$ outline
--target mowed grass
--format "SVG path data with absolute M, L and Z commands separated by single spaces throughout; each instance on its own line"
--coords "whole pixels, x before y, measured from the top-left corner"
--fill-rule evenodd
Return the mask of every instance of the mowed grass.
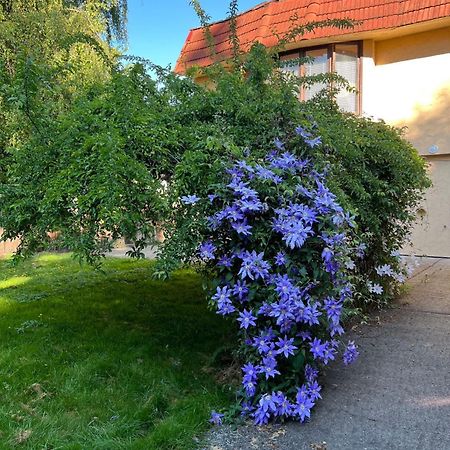
M 180 449 L 197 448 L 212 408 L 219 408 L 231 401 L 231 390 L 216 380 L 211 369 L 212 356 L 217 349 L 230 344 L 230 325 L 207 309 L 200 278 L 191 271 L 180 271 L 168 282 L 151 280 L 152 266 L 151 262 L 122 259 L 107 259 L 103 267 L 104 273 L 80 265 L 67 255 L 43 254 L 14 268 L 8 261 L 0 261 L 0 449 Z

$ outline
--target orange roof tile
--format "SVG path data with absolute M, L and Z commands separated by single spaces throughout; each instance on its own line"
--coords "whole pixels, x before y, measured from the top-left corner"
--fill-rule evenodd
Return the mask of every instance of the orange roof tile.
M 352 29 L 323 28 L 304 35 L 302 39 L 322 38 L 369 31 L 393 28 L 446 17 L 450 17 L 450 0 L 269 0 L 237 16 L 237 32 L 241 46 L 244 51 L 248 50 L 253 43 L 258 41 L 269 47 L 276 44 L 276 39 L 273 34 L 274 30 L 281 35 L 289 30 L 294 13 L 298 18 L 296 24 L 333 19 L 340 19 L 347 18 L 363 22 Z M 212 61 L 209 48 L 202 28 L 197 28 L 190 31 L 186 40 L 175 68 L 175 72 L 183 73 L 192 65 L 204 67 L 210 65 Z M 229 40 L 229 20 L 224 20 L 211 25 L 210 30 L 214 40 L 216 58 L 221 61 L 231 58 L 231 48 Z

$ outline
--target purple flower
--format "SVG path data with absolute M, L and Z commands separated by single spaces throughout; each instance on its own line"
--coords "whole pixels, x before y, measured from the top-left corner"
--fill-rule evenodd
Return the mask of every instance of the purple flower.
M 296 402 L 293 408 L 293 414 L 298 417 L 301 422 L 305 422 L 306 418 L 310 418 L 310 412 L 314 405 L 314 403 L 311 399 L 306 396 L 302 394 L 297 394 Z
M 224 316 L 227 315 L 228 315 L 236 311 L 236 308 L 231 304 L 233 303 L 229 302 L 218 307 L 217 313 Z
M 333 321 L 330 325 L 330 336 L 332 337 L 336 335 L 342 335 L 344 332 L 344 330 L 342 326 L 338 323 L 333 323 Z
M 261 202 L 257 197 L 250 197 L 248 198 L 239 200 L 238 202 L 239 206 L 243 212 L 256 212 L 264 210 L 264 206 Z
M 293 338 L 289 339 L 285 335 L 284 338 L 279 338 L 279 339 L 276 343 L 277 348 L 278 346 L 277 354 L 283 354 L 287 359 L 290 355 L 294 355 L 296 350 L 299 348 L 294 345 L 293 344 L 294 340 Z
M 222 222 L 225 217 L 223 211 L 220 211 L 211 216 L 207 217 L 207 224 L 209 229 L 214 231 L 215 230 L 219 228 Z
M 355 344 L 354 341 L 349 341 L 346 349 L 344 353 L 343 358 L 344 364 L 348 365 L 354 362 L 357 358 L 359 354 L 359 353 Z
M 285 300 L 279 300 L 281 301 L 271 304 L 271 310 L 269 313 L 270 318 L 275 316 L 277 325 L 279 325 L 286 321 L 295 320 L 295 316 L 292 309 L 290 302 Z
M 295 169 L 298 165 L 298 159 L 293 154 L 288 152 L 284 152 L 281 156 L 272 158 L 270 166 L 273 168 L 277 169 L 286 170 L 295 170 Z
M 247 311 L 245 308 L 244 311 L 240 313 L 239 312 L 239 317 L 236 321 L 240 322 L 240 328 L 242 328 L 246 329 L 250 326 L 255 326 L 256 324 L 256 317 L 254 316 L 253 315 L 251 311 Z
M 213 203 L 213 201 L 217 198 L 219 197 L 215 194 L 208 194 L 208 196 L 207 196 L 209 201 L 211 202 L 209 203 Z
M 277 416 L 283 416 L 287 417 L 291 415 L 293 406 L 292 405 L 292 404 L 286 396 L 280 391 L 277 392 L 272 394 L 272 398 L 277 407 L 275 414 Z
M 319 304 L 319 303 L 315 302 L 317 303 L 309 303 L 307 307 L 304 308 L 303 315 L 303 321 L 311 326 L 319 323 L 318 317 L 319 317 L 323 314 L 318 310 Z
M 224 255 L 218 260 L 217 265 L 218 266 L 230 268 L 232 265 L 232 258 L 226 255 Z
M 244 379 L 248 379 L 255 380 L 257 379 L 258 372 L 259 372 L 258 368 L 251 363 L 246 363 L 242 368 L 243 373 L 244 371 Z
M 222 425 L 223 421 L 224 414 L 218 413 L 216 411 L 212 411 L 210 420 L 208 421 L 214 425 Z
M 313 148 L 317 146 L 322 144 L 322 141 L 320 136 L 318 136 L 315 138 L 305 139 L 305 143 L 310 147 Z
M 260 425 L 268 423 L 268 421 L 272 413 L 275 413 L 277 410 L 277 406 L 273 400 L 272 395 L 268 394 L 264 394 L 259 401 L 258 405 L 253 415 L 256 425 Z
M 258 352 L 261 354 L 266 354 L 270 350 L 274 348 L 274 344 L 272 342 L 270 337 L 264 334 L 261 334 L 260 336 L 253 338 L 253 346 L 257 348 Z
M 296 187 L 296 191 L 304 196 L 308 198 L 313 198 L 313 193 L 305 187 L 301 185 L 299 185 Z
M 310 133 L 303 128 L 304 127 L 299 126 L 295 128 L 295 130 L 296 134 L 301 136 L 304 139 L 308 139 L 311 137 L 311 133 Z
M 244 378 L 242 384 L 244 388 L 246 395 L 246 396 L 250 398 L 254 396 L 256 392 L 256 382 L 255 380 L 247 379 Z
M 323 358 L 325 353 L 326 348 L 326 344 L 324 343 L 319 339 L 318 338 L 314 338 L 309 344 L 310 345 L 310 349 L 314 359 Z
M 356 249 L 356 256 L 361 259 L 364 257 L 366 249 L 367 249 L 367 245 L 363 243 L 362 243 L 358 245 Z
M 253 167 L 248 164 L 245 160 L 240 160 L 242 161 L 237 161 L 236 166 L 240 169 L 246 170 L 247 172 L 251 173 L 255 172 L 254 171 Z
M 321 388 L 321 387 L 316 380 L 312 382 L 308 383 L 308 396 L 314 401 L 315 401 L 322 398 L 320 394 Z
M 245 281 L 238 280 L 234 286 L 233 287 L 233 294 L 238 297 L 241 301 L 245 298 L 249 291 L 249 290 Z
M 241 416 L 244 417 L 248 416 L 253 412 L 254 408 L 251 404 L 251 403 L 246 401 L 241 403 Z
M 181 202 L 187 205 L 192 205 L 198 202 L 200 199 L 198 196 L 194 195 L 190 195 L 186 196 L 182 196 L 181 198 Z
M 305 367 L 305 377 L 308 382 L 311 383 L 317 379 L 318 375 L 318 370 L 312 367 L 311 365 L 307 364 Z
M 272 282 L 275 286 L 275 290 L 281 300 L 295 300 L 299 297 L 300 291 L 298 287 L 294 286 L 290 278 L 286 275 L 280 276 L 282 275 L 275 275 Z
M 206 242 L 202 243 L 199 248 L 199 252 L 200 258 L 207 261 L 207 260 L 211 260 L 215 258 L 214 252 L 215 254 L 216 249 L 215 245 L 210 241 Z
M 311 333 L 308 331 L 301 331 L 296 335 L 299 337 L 304 341 L 311 340 Z
M 261 367 L 261 373 L 264 373 L 267 380 L 276 376 L 280 374 L 280 372 L 276 369 L 277 363 L 274 357 L 268 356 L 263 358 L 263 363 Z
M 269 271 L 270 267 L 269 263 L 263 260 L 264 253 L 262 252 L 258 254 L 254 251 L 250 252 L 246 251 L 242 256 L 242 264 L 239 273 L 242 279 L 249 278 L 252 280 L 259 279 L 257 278 L 265 279 L 269 275 Z
M 329 263 L 333 259 L 334 255 L 334 251 L 327 247 L 325 247 L 322 252 L 321 256 L 325 263 Z
M 324 302 L 324 306 L 328 319 L 335 324 L 339 323 L 341 312 L 343 307 L 342 303 L 337 302 L 333 297 L 327 297 Z
M 274 143 L 277 148 L 277 149 L 282 150 L 284 150 L 284 144 L 279 138 L 275 138 Z
M 225 208 L 223 212 L 225 217 L 233 221 L 238 221 L 244 219 L 244 215 L 240 209 L 235 205 L 231 206 L 229 206 Z
M 275 264 L 278 266 L 282 266 L 286 264 L 286 254 L 283 252 L 281 251 L 277 253 L 275 257 Z
M 394 272 L 392 268 L 389 264 L 384 264 L 384 265 L 376 267 L 375 269 L 378 275 L 381 276 L 387 275 L 392 277 L 394 274 Z
M 381 295 L 383 292 L 383 287 L 380 285 L 381 284 L 368 282 L 367 284 L 369 289 L 369 292 L 374 293 L 378 295 Z
M 263 180 L 273 180 L 273 179 L 275 176 L 274 172 L 258 164 L 257 164 L 255 168 L 257 177 Z
M 322 360 L 325 365 L 331 360 L 334 360 L 336 355 L 337 351 L 336 347 L 333 344 L 333 342 L 325 342 L 325 348 L 323 354 Z
M 252 226 L 248 225 L 247 221 L 246 219 L 242 220 L 244 221 L 234 222 L 231 224 L 233 229 L 239 234 L 245 236 L 250 236 L 251 234 L 250 230 L 252 229 Z
M 220 305 L 231 301 L 230 296 L 231 296 L 231 292 L 229 287 L 227 286 L 222 287 L 218 286 L 215 295 L 211 299 L 219 305 Z

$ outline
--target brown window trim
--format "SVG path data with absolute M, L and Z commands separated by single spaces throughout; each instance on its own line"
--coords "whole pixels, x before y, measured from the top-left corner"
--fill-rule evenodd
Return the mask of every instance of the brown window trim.
M 362 41 L 344 41 L 340 42 L 336 42 L 328 44 L 301 48 L 299 49 L 281 53 L 279 58 L 287 59 L 305 57 L 308 51 L 322 49 L 327 49 L 328 69 L 332 73 L 335 68 L 335 49 L 336 45 L 344 44 L 345 45 L 357 45 L 357 93 L 356 110 L 355 115 L 361 115 L 362 111 L 362 47 L 363 49 Z M 304 77 L 304 66 L 299 67 L 299 75 Z M 300 94 L 300 100 L 304 101 L 304 90 L 302 87 Z

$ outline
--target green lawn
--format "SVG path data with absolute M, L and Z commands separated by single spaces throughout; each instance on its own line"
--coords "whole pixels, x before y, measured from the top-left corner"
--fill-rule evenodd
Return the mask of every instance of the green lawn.
M 218 409 L 230 401 L 232 391 L 215 380 L 210 367 L 213 353 L 219 348 L 230 343 L 230 327 L 223 319 L 208 311 L 198 276 L 190 271 L 180 271 L 168 283 L 151 280 L 152 263 L 122 259 L 106 259 L 103 273 L 81 266 L 67 255 L 44 254 L 13 268 L 8 261 L 0 261 L 0 448 L 55 449 L 173 449 L 196 448 L 212 408 Z

